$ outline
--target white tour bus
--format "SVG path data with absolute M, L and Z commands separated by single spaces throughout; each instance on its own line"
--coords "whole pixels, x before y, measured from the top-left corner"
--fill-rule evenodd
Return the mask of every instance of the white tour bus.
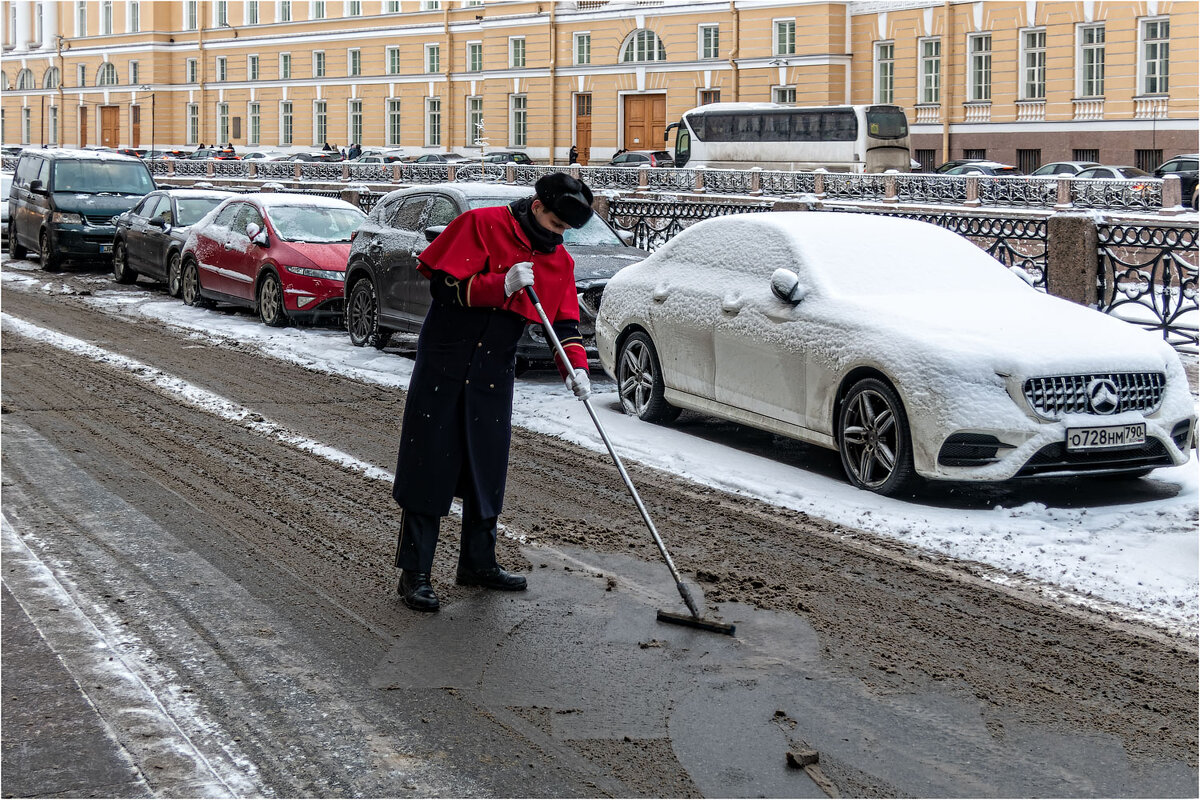
M 820 168 L 835 172 L 878 173 L 891 169 L 910 172 L 910 149 L 907 119 L 902 109 L 895 105 L 851 105 L 820 107 L 801 107 L 771 103 L 714 103 L 691 109 L 666 130 L 676 129 L 675 166 L 745 169 L 809 170 Z

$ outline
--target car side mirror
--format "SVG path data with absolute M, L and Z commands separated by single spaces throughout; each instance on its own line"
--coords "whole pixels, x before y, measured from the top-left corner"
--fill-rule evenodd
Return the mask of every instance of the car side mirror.
M 801 286 L 797 274 L 785 268 L 780 268 L 775 270 L 771 277 L 771 289 L 773 294 L 781 300 L 793 306 L 798 305 L 808 293 L 807 289 Z
M 263 247 L 268 247 L 268 239 L 265 230 L 256 223 L 248 223 L 245 232 L 248 238 L 254 243 Z
M 34 179 L 28 184 L 29 191 L 36 193 L 45 193 L 45 189 L 41 180 L 39 179 Z
M 154 217 L 149 219 L 148 224 L 151 226 L 165 229 L 167 225 L 166 219 L 160 216 L 158 217 Z
M 431 244 L 446 228 L 446 226 L 430 226 L 424 230 L 425 237 Z

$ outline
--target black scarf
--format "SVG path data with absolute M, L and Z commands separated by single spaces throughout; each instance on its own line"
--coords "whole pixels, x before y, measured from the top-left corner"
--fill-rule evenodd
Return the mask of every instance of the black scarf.
M 508 206 L 535 250 L 544 253 L 552 253 L 564 241 L 562 236 L 546 229 L 538 223 L 532 212 L 532 203 L 536 196 L 532 196 L 511 202 Z

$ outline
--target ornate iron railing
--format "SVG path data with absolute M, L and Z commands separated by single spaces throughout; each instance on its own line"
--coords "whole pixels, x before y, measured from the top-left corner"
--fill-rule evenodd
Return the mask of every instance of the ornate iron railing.
M 634 235 L 634 246 L 652 251 L 686 228 L 704 219 L 738 213 L 766 212 L 771 210 L 772 202 L 742 203 L 676 202 L 622 198 L 613 198 L 609 204 L 610 222 L 617 230 L 631 231 Z
M 1136 179 L 1075 179 L 1071 181 L 1071 204 L 1077 207 L 1103 209 L 1117 208 L 1126 209 L 1156 210 L 1162 207 L 1162 181 L 1154 178 Z
M 1176 226 L 1101 223 L 1097 228 L 1099 245 L 1098 274 L 1098 306 L 1100 310 L 1161 334 L 1165 340 L 1181 352 L 1197 354 L 1200 319 L 1197 292 L 1197 229 L 1196 225 Z

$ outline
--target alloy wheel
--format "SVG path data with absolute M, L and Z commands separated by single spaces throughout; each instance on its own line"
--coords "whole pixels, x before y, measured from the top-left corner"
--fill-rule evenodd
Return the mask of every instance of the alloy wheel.
M 852 483 L 861 488 L 887 495 L 894 494 L 910 483 L 913 472 L 910 432 L 906 416 L 898 396 L 893 389 L 881 380 L 870 378 L 858 382 L 850 391 L 840 413 L 839 442 L 843 466 Z

